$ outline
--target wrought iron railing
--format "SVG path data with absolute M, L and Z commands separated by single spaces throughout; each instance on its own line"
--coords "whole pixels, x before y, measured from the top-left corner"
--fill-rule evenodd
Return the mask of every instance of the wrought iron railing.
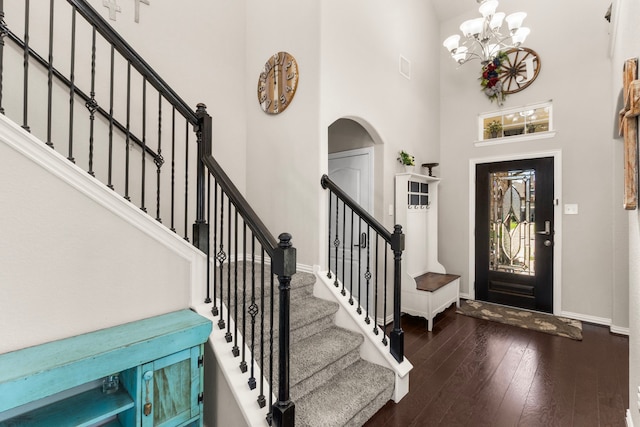
M 328 265 L 327 276 L 340 291 L 341 295 L 347 299 L 349 304 L 355 306 L 358 314 L 365 316 L 364 321 L 372 326 L 374 334 L 379 335 L 382 343 L 389 346 L 389 351 L 398 362 L 404 361 L 404 335 L 401 326 L 401 261 L 404 248 L 404 236 L 401 225 L 395 225 L 393 233 L 389 231 L 327 176 L 323 175 L 321 179 L 322 188 L 329 190 L 328 206 L 329 212 L 327 254 Z M 393 317 L 391 329 L 387 340 L 387 318 L 390 309 Z M 392 274 L 389 273 L 389 254 L 392 254 Z
M 248 388 L 259 388 L 258 404 L 263 408 L 269 402 L 268 420 L 278 426 L 293 425 L 294 406 L 289 397 L 289 306 L 291 277 L 295 272 L 296 258 L 290 235 L 282 233 L 278 241 L 273 237 L 211 154 L 212 122 L 203 103 L 194 111 L 180 97 L 85 0 L 49 1 L 48 14 L 43 18 L 43 8 L 37 8 L 37 17 L 32 17 L 30 0 L 8 3 L 12 14 L 5 16 L 5 2 L 0 0 L 0 112 L 18 123 L 129 201 L 187 240 L 191 232 L 194 245 L 207 254 L 206 302 L 213 304 L 212 311 L 229 344 L 229 350 L 238 358 L 240 370 L 247 373 Z M 262 379 L 256 379 L 256 365 L 267 377 L 268 390 L 264 389 Z M 278 363 L 278 385 L 274 384 L 274 363 Z M 274 340 L 278 337 L 278 359 L 274 360 Z M 271 390 L 277 390 L 277 401 L 273 402 Z M 43 45 L 46 55 L 36 52 Z M 67 39 L 68 46 L 58 42 Z M 274 275 L 280 286 L 274 286 Z M 84 58 L 80 52 L 90 53 Z

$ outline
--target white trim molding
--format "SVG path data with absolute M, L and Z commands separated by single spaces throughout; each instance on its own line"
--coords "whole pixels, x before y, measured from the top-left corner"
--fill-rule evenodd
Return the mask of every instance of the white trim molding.
M 475 142 L 474 145 L 476 147 L 481 147 L 506 144 L 534 140 L 553 138 L 556 136 L 557 131 L 546 131 L 544 132 L 538 132 L 534 133 L 515 136 L 511 136 L 480 141 Z

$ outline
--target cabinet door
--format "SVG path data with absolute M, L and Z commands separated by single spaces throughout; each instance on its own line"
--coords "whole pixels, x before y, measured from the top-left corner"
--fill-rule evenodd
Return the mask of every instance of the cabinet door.
M 161 426 L 179 426 L 195 420 L 200 414 L 200 406 L 198 400 L 200 389 L 200 369 L 198 365 L 198 359 L 200 355 L 200 346 L 196 346 L 143 365 L 141 374 L 141 401 L 140 410 L 142 414 L 142 427 Z

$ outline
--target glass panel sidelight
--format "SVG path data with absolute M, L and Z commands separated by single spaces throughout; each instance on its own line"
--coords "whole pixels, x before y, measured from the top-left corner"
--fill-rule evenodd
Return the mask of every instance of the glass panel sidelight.
M 490 204 L 489 221 L 489 270 L 531 276 L 535 276 L 535 169 L 490 172 L 489 189 Z

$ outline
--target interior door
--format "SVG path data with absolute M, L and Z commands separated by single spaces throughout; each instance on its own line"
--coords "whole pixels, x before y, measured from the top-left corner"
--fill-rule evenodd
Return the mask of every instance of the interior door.
M 342 280 L 346 288 L 352 291 L 353 296 L 359 300 L 362 305 L 366 303 L 360 299 L 360 295 L 365 293 L 364 287 L 365 281 L 367 249 L 369 242 L 367 236 L 367 226 L 356 217 L 351 218 L 351 211 L 348 206 L 345 213 L 343 203 L 338 204 L 336 209 L 335 199 L 333 199 L 332 211 L 332 234 L 336 233 L 340 244 L 337 252 L 331 251 L 330 266 L 337 266 L 338 277 Z M 372 202 L 372 149 L 358 149 L 329 155 L 329 177 L 368 212 L 371 212 Z
M 554 193 L 554 158 L 539 158 L 476 165 L 476 236 L 475 259 L 476 264 L 475 285 L 477 299 L 517 307 L 552 313 L 553 307 Z

